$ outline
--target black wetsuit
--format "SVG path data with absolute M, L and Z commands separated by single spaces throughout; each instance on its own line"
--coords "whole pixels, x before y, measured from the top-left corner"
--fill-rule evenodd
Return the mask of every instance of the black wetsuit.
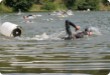
M 87 33 L 85 31 L 77 33 L 78 34 L 72 34 L 70 27 L 71 26 L 72 26 L 76 29 L 77 29 L 75 24 L 67 20 L 65 22 L 65 26 L 66 32 L 68 35 L 68 37 L 63 38 L 66 40 L 68 40 L 78 38 L 83 38 L 85 34 L 86 36 Z

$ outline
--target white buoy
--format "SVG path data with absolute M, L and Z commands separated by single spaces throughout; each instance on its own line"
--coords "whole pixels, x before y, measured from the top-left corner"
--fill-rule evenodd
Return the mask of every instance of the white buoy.
M 10 22 L 7 22 L 3 23 L 0 27 L 0 33 L 5 36 L 10 37 L 14 37 L 21 36 L 22 30 L 23 29 L 19 26 Z
M 1 72 L 0 75 L 2 75 Z
M 108 0 L 109 1 L 110 3 L 110 0 Z
M 2 1 L 3 0 L 0 0 L 0 4 Z

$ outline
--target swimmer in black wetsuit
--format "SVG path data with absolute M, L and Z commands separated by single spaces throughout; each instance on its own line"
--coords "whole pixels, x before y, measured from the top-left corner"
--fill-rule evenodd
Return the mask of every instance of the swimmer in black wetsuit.
M 82 38 L 86 35 L 91 36 L 92 35 L 92 31 L 89 30 L 89 28 L 85 28 L 85 30 L 81 32 L 75 33 L 77 34 L 72 34 L 71 29 L 70 31 L 70 26 L 73 26 L 75 28 L 75 32 L 76 31 L 80 29 L 80 26 L 77 26 L 73 23 L 67 20 L 65 22 L 65 26 L 66 32 L 68 35 L 68 37 L 63 38 L 66 40 L 76 39 L 81 38 Z

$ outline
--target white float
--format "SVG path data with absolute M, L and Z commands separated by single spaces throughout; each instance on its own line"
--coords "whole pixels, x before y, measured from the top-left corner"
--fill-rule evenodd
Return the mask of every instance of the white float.
M 0 4 L 2 1 L 3 0 L 0 0 Z
M 14 37 L 21 36 L 22 32 L 22 28 L 19 26 L 13 23 L 9 22 L 7 22 L 3 23 L 0 27 L 0 33 L 5 36 L 10 37 Z
M 109 75 L 110 75 L 110 73 L 108 74 Z
M 1 72 L 0 75 L 2 75 Z

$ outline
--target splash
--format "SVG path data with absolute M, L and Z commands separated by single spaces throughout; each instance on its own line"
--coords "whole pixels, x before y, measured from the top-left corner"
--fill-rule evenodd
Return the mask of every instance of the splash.
M 49 35 L 45 32 L 44 33 L 40 35 L 36 35 L 33 37 L 15 37 L 15 39 L 22 40 L 39 40 L 37 41 L 44 40 L 63 40 L 60 38 L 66 34 L 64 33 L 66 32 L 62 31 L 58 33 L 54 33 Z
M 44 32 L 43 34 L 39 35 L 34 35 L 36 36 L 32 39 L 41 40 L 61 40 L 61 37 L 64 36 L 64 31 L 59 32 L 61 33 L 55 33 L 48 35 L 48 34 Z
M 44 33 L 40 35 L 35 35 L 35 37 L 33 37 L 33 39 L 38 40 L 45 40 L 49 39 L 49 35 L 48 35 L 45 33 Z
M 48 34 L 44 32 L 43 34 L 39 35 L 34 35 L 36 36 L 31 39 L 38 40 L 64 40 L 60 38 L 62 38 L 67 36 L 68 35 L 64 32 L 66 31 L 59 31 L 61 32 L 57 32 L 49 35 Z M 101 35 L 101 33 L 98 28 L 94 27 L 89 27 L 89 28 L 93 33 L 93 35 Z
M 51 34 L 50 35 L 45 32 L 44 33 L 39 35 L 35 35 L 34 37 L 17 37 L 18 40 L 39 40 L 37 41 L 44 40 L 64 40 L 62 38 L 66 37 L 68 35 L 64 32 L 66 31 L 62 31 L 58 32 Z M 89 27 L 89 28 L 93 33 L 93 35 L 101 35 L 101 33 L 98 28 L 94 27 Z
M 99 29 L 95 27 L 89 27 L 89 31 L 90 29 L 93 33 L 93 35 L 101 35 L 101 33 Z

